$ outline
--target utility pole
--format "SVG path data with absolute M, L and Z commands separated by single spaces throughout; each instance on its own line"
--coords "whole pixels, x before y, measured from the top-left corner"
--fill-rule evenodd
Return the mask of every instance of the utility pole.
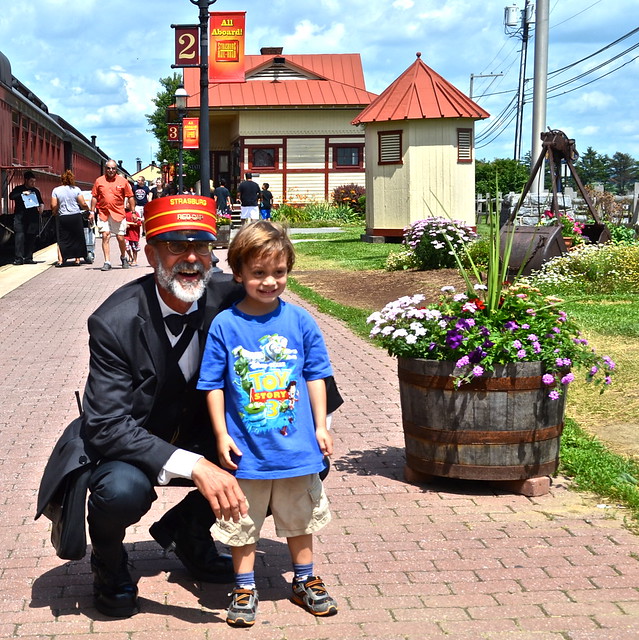
M 549 7 L 549 0 L 538 0 L 536 7 L 536 22 L 534 68 L 534 80 L 531 160 L 532 164 L 540 156 L 542 149 L 541 133 L 545 131 L 546 122 L 547 83 L 548 61 Z M 544 165 L 542 161 L 541 169 L 531 188 L 533 194 L 543 193 L 544 181 Z
M 517 105 L 517 113 L 514 151 L 513 158 L 518 161 L 521 160 L 521 146 L 523 126 L 523 118 L 525 87 L 525 80 L 527 61 L 527 51 L 529 35 L 529 26 L 531 14 L 531 7 L 530 0 L 525 0 L 525 5 L 522 17 L 522 46 L 520 58 L 520 66 L 518 90 Z

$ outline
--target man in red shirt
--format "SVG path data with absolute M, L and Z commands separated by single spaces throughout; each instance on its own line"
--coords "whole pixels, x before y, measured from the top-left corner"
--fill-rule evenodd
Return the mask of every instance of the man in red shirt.
M 110 260 L 110 235 L 115 234 L 120 250 L 122 268 L 127 269 L 129 265 L 126 254 L 125 236 L 127 228 L 127 224 L 125 212 L 125 200 L 127 200 L 130 211 L 135 211 L 135 203 L 132 189 L 128 181 L 122 176 L 117 174 L 117 163 L 113 160 L 109 160 L 106 164 L 104 176 L 100 176 L 95 182 L 92 190 L 91 209 L 98 212 L 97 227 L 102 239 L 102 245 L 105 261 L 101 271 L 107 271 L 112 268 Z

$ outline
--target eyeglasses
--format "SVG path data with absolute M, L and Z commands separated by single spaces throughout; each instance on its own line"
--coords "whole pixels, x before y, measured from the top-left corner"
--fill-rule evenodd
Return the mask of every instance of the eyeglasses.
M 185 241 L 169 241 L 161 243 L 166 246 L 169 252 L 174 255 L 180 255 L 184 253 L 192 251 L 201 256 L 209 255 L 213 249 L 213 243 L 200 241 L 193 242 Z

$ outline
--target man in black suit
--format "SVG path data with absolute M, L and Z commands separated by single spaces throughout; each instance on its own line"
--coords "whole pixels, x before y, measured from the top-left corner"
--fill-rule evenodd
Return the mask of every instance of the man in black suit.
M 94 576 L 94 602 L 97 609 L 107 616 L 126 617 L 138 612 L 137 587 L 129 574 L 123 542 L 127 527 L 139 521 L 157 497 L 154 486 L 176 482 L 197 487 L 150 528 L 150 533 L 163 548 L 173 550 L 194 577 L 203 581 L 228 582 L 234 577 L 229 557 L 219 556 L 209 531 L 216 517 L 237 519 L 246 512 L 245 499 L 234 477 L 216 465 L 215 445 L 203 395 L 195 390 L 202 347 L 213 316 L 240 297 L 243 291 L 227 274 L 213 273 L 212 243 L 215 239 L 215 207 L 212 200 L 198 196 L 176 196 L 154 200 L 146 208 L 146 255 L 155 272 L 125 285 L 111 295 L 89 318 L 90 367 L 83 402 L 83 417 L 68 427 L 62 438 L 81 444 L 56 448 L 43 477 L 38 504 L 39 514 L 66 472 L 90 460 L 96 463 L 89 480 L 88 521 L 92 546 L 91 565 Z

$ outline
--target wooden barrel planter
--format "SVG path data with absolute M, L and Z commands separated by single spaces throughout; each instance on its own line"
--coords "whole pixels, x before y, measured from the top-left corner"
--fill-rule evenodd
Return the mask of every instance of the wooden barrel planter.
M 398 370 L 407 467 L 421 475 L 476 480 L 507 481 L 528 479 L 552 474 L 558 467 L 560 440 L 564 424 L 565 394 L 555 401 L 548 397 L 549 388 L 542 383 L 543 369 L 541 363 L 518 363 L 495 367 L 495 371 L 455 389 L 453 377 L 454 363 L 415 359 L 398 358 Z

